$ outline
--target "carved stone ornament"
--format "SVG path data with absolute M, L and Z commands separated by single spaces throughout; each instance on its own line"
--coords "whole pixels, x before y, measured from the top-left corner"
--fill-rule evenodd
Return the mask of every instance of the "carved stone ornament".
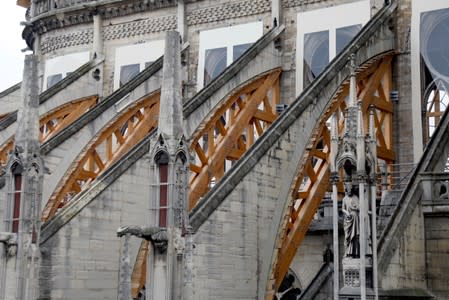
M 168 239 L 167 232 L 165 228 L 153 227 L 131 226 L 121 226 L 117 231 L 117 237 L 121 237 L 128 234 L 133 235 L 146 240 L 150 241 L 159 253 L 164 253 L 167 248 Z

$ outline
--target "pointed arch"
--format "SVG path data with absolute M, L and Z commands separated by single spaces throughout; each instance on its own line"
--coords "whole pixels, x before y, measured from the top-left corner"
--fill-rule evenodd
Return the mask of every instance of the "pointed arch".
M 233 93 L 217 108 L 213 110 L 210 116 L 203 121 L 193 135 L 190 150 L 195 154 L 194 161 L 189 165 L 192 175 L 190 182 L 189 209 L 191 210 L 205 193 L 222 178 L 234 161 L 238 160 L 277 118 L 276 106 L 280 100 L 280 94 L 279 81 L 281 73 L 281 69 L 275 69 L 258 77 Z
M 326 192 L 330 191 L 330 173 L 329 169 L 330 141 L 329 119 L 335 112 L 338 120 L 339 134 L 343 134 L 345 123 L 346 100 L 349 94 L 349 80 L 346 80 L 336 93 L 315 128 L 309 142 L 298 169 L 295 183 L 292 188 L 290 204 L 284 214 L 283 223 L 279 229 L 278 242 L 279 247 L 276 249 L 270 282 L 274 282 L 274 289 L 277 290 L 289 268 L 298 248 L 303 240 L 311 222 Z M 374 116 L 375 130 L 377 141 L 377 158 L 390 163 L 394 160 L 392 124 L 393 105 L 390 98 L 391 82 L 391 64 L 392 56 L 388 55 L 370 61 L 357 69 L 357 98 L 362 101 L 362 110 L 366 132 L 368 132 L 369 107 L 373 105 L 375 109 Z M 339 191 L 343 192 L 343 185 L 339 183 Z
M 52 217 L 58 210 L 66 205 L 73 197 L 84 189 L 89 184 L 99 176 L 153 130 L 158 126 L 159 106 L 160 90 L 146 96 L 135 102 L 131 105 L 102 129 L 84 149 L 68 170 L 57 186 L 54 192 L 47 203 L 43 211 L 42 219 L 45 221 Z

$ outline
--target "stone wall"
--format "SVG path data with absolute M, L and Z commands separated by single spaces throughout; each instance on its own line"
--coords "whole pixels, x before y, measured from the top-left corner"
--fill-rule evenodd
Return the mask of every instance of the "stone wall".
M 414 288 L 426 289 L 426 285 L 425 244 L 425 236 L 424 219 L 421 206 L 418 205 L 415 209 L 407 226 L 403 234 L 397 237 L 398 243 L 385 274 L 379 273 L 379 279 L 380 287 L 384 290 L 388 290 Z
M 119 257 L 121 242 L 115 233 L 119 226 L 147 224 L 150 189 L 149 180 L 148 157 L 144 156 L 133 165 L 104 191 L 82 210 L 68 223 L 41 245 L 42 253 L 40 275 L 40 299 L 117 299 Z M 140 240 L 136 238 L 131 238 L 131 265 L 133 265 L 140 245 Z
M 439 299 L 449 299 L 449 266 L 447 262 L 449 262 L 449 217 L 447 213 L 443 215 L 429 215 L 424 218 L 425 230 L 425 239 L 426 261 L 427 277 L 426 275 L 427 286 L 432 293 Z

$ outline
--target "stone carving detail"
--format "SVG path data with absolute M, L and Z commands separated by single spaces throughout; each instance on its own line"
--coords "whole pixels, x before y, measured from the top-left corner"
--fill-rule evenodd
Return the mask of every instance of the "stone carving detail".
M 126 23 L 104 27 L 104 40 L 112 40 L 132 37 L 157 32 L 161 32 L 175 29 L 177 25 L 177 19 L 175 15 L 161 17 Z M 43 39 L 40 46 L 43 54 L 63 48 L 71 47 L 81 45 L 91 44 L 93 41 L 93 29 L 86 29 L 56 36 L 47 37 Z
M 161 32 L 176 29 L 177 23 L 177 17 L 174 15 L 169 15 L 155 18 L 147 19 L 134 22 L 120 24 L 116 25 L 108 26 L 104 28 L 104 40 L 111 40 L 131 37 L 136 36 L 143 35 L 156 32 Z
M 89 44 L 93 42 L 93 29 L 86 29 L 81 31 L 73 32 L 57 36 L 44 38 L 41 43 L 41 50 L 43 54 L 63 48 L 71 47 L 80 45 Z
M 271 0 L 244 0 L 246 1 L 232 2 L 217 6 L 198 9 L 188 13 L 187 18 L 187 25 L 194 25 L 219 21 L 232 18 L 235 18 L 259 14 L 271 11 Z
M 355 194 L 351 183 L 347 182 L 345 184 L 345 196 L 342 202 L 342 210 L 344 214 L 344 229 L 345 239 L 344 241 L 345 257 L 360 257 L 359 238 L 360 233 L 359 214 L 359 198 Z
M 344 285 L 347 286 L 351 286 L 355 287 L 360 286 L 359 270 L 353 269 L 348 269 L 350 270 L 345 270 L 344 275 Z
M 146 240 L 150 241 L 159 253 L 164 253 L 167 248 L 168 238 L 166 229 L 161 228 L 157 227 L 152 227 L 130 226 L 121 226 L 117 231 L 117 237 L 121 237 L 125 235 L 133 235 Z

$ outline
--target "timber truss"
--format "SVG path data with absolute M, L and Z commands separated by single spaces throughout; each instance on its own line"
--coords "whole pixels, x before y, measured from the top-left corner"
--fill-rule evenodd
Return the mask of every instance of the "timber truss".
M 190 149 L 195 155 L 195 160 L 190 166 L 192 176 L 190 181 L 189 210 L 193 208 L 201 197 L 215 184 L 219 181 L 230 167 L 233 161 L 239 160 L 244 154 L 274 121 L 277 117 L 276 107 L 280 99 L 279 80 L 281 69 L 276 69 L 260 77 L 238 90 L 225 100 L 219 108 L 212 112 L 211 116 L 202 123 L 193 135 Z
M 322 200 L 330 189 L 330 173 L 329 166 L 330 144 L 330 134 L 329 125 L 331 116 L 336 113 L 338 120 L 340 134 L 344 134 L 346 103 L 349 92 L 349 81 L 347 79 L 337 91 L 315 128 L 309 141 L 299 167 L 291 195 L 291 199 L 286 212 L 284 214 L 283 223 L 278 236 L 277 246 L 270 280 L 267 295 L 273 295 L 273 289 L 277 291 L 299 247 L 303 240 L 315 214 Z M 390 99 L 390 94 L 392 81 L 391 72 L 391 56 L 387 56 L 380 59 L 375 59 L 357 69 L 357 99 L 362 102 L 362 108 L 365 130 L 368 134 L 367 129 L 370 105 L 375 107 L 374 117 L 377 142 L 377 154 L 378 158 L 390 164 L 394 159 L 394 153 L 392 149 L 392 122 L 393 106 Z M 339 187 L 342 191 L 342 183 Z
M 159 91 L 149 95 L 134 103 L 108 124 L 85 148 L 75 161 L 61 180 L 56 189 L 48 201 L 43 211 L 42 218 L 44 222 L 50 218 L 76 195 L 84 189 L 94 180 L 125 154 L 148 134 L 157 127 L 158 121 L 160 92 Z
M 88 96 L 65 104 L 47 113 L 40 118 L 39 125 L 40 129 L 39 134 L 39 140 L 41 144 L 47 141 L 63 129 L 72 123 L 86 112 L 96 105 L 98 97 L 96 96 Z M 14 136 L 11 136 L 0 148 L 0 165 L 6 164 L 8 153 L 14 149 Z

